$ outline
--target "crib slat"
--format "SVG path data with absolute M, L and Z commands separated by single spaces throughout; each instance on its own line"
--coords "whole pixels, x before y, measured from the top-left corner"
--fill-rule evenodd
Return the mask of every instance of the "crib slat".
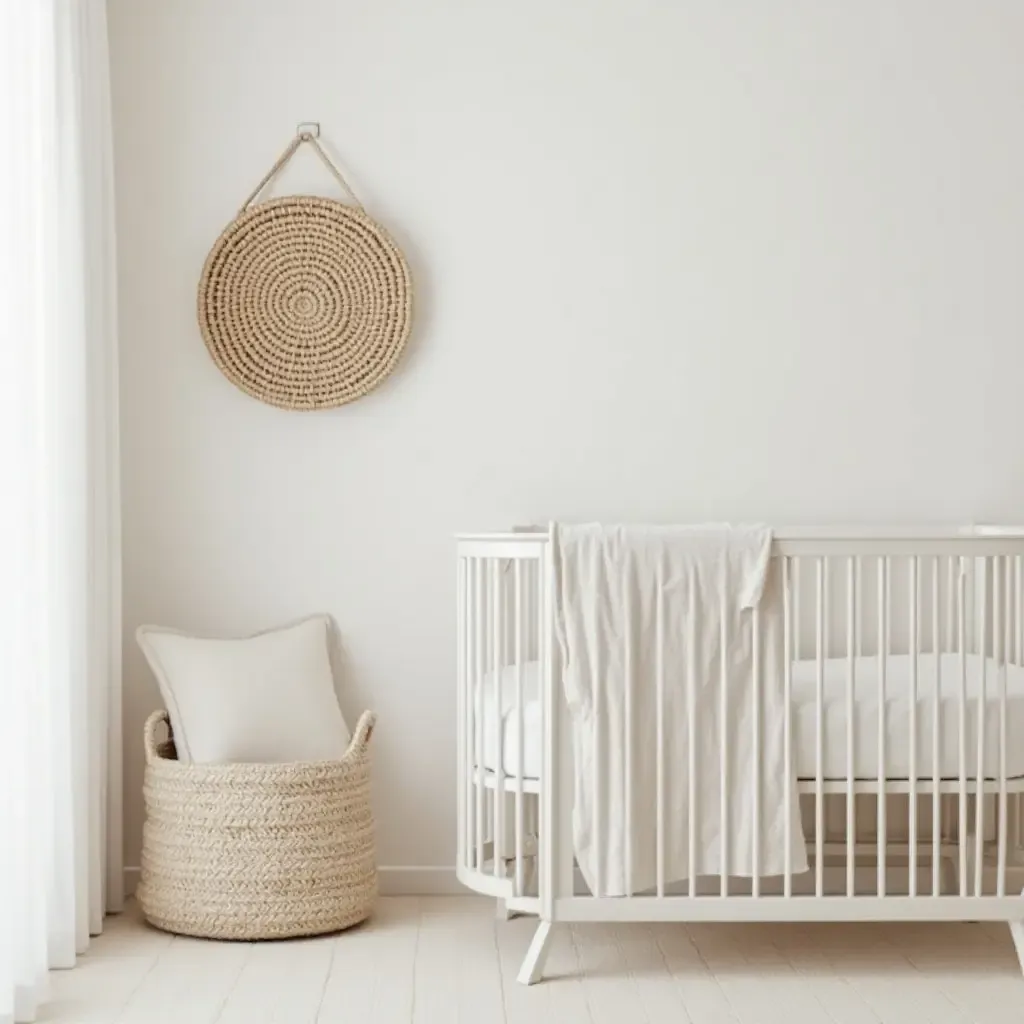
M 457 769 L 458 775 L 457 798 L 458 819 L 457 838 L 457 864 L 461 867 L 466 867 L 466 836 L 464 824 L 466 817 L 466 791 L 464 781 L 468 774 L 465 756 L 466 712 L 466 563 L 463 557 L 457 556 L 456 598 L 457 650 Z
M 855 592 L 857 596 L 855 604 L 855 631 L 856 641 L 855 654 L 858 659 L 863 656 L 863 625 L 862 620 L 863 588 L 862 584 L 863 568 L 863 556 L 858 555 L 854 558 L 855 568 Z
M 760 647 L 760 609 L 755 605 L 751 615 L 752 641 L 752 769 L 753 798 L 752 803 L 752 895 L 755 899 L 760 896 L 760 791 L 761 743 L 760 726 L 761 708 Z
M 782 560 L 783 578 L 783 646 L 784 672 L 784 700 L 785 714 L 783 726 L 784 760 L 785 769 L 784 812 L 785 849 L 784 854 L 784 898 L 792 897 L 792 805 L 794 788 L 792 750 L 792 671 L 793 651 L 792 640 L 793 620 L 791 604 L 791 558 L 785 555 Z
M 953 555 L 946 558 L 947 570 L 947 596 L 946 647 L 950 653 L 955 651 L 956 633 L 956 566 L 957 560 Z
M 476 834 L 476 870 L 484 871 L 485 772 L 484 753 L 484 729 L 483 714 L 485 695 L 483 691 L 484 677 L 484 575 L 485 571 L 483 559 L 477 559 L 475 566 L 475 598 L 474 627 L 476 643 L 476 678 L 474 690 L 476 694 L 477 710 L 476 720 L 474 724 L 474 736 L 476 748 L 476 812 L 475 816 Z
M 855 896 L 855 796 L 854 792 L 855 770 L 854 766 L 855 740 L 855 655 L 859 640 L 855 636 L 855 604 L 857 597 L 854 577 L 856 560 L 851 556 L 847 563 L 847 621 L 846 625 L 847 667 L 846 738 L 847 749 L 846 839 L 847 897 Z
M 865 562 L 864 556 L 858 555 L 855 560 L 855 592 L 857 596 L 855 604 L 855 622 L 856 644 L 855 655 L 857 659 L 858 672 L 863 674 L 864 640 L 864 607 L 866 598 L 863 581 Z M 864 816 L 864 812 L 868 805 L 862 800 L 859 805 L 855 800 L 854 807 L 855 836 L 862 827 L 861 822 Z M 857 723 L 859 729 L 860 720 L 858 715 Z
M 467 769 L 464 778 L 466 812 L 465 821 L 465 840 L 466 866 L 472 868 L 475 864 L 475 794 L 474 783 L 477 767 L 475 756 L 475 731 L 480 709 L 479 681 L 476 672 L 476 646 L 477 640 L 475 619 L 476 607 L 476 558 L 466 558 L 466 582 L 467 588 L 465 614 L 466 618 L 466 670 L 467 680 L 465 700 L 466 704 L 466 728 L 462 738 Z
M 656 634 L 655 668 L 656 681 L 656 884 L 658 897 L 664 896 L 664 854 L 665 848 L 664 829 L 665 807 L 664 780 L 664 622 L 662 566 L 658 565 L 655 600 Z M 688 739 L 692 744 L 692 725 L 687 724 L 690 732 Z
M 560 695 L 554 666 L 552 617 L 554 609 L 553 584 L 554 574 L 552 548 L 550 543 L 543 559 L 538 567 L 537 609 L 539 663 L 542 699 L 542 761 L 540 775 L 540 798 L 537 813 L 538 857 L 538 879 L 542 913 L 549 919 L 553 917 L 556 894 L 565 894 L 563 870 L 566 853 L 560 815 L 566 814 L 563 766 L 559 760 L 563 732 L 560 728 Z M 595 829 L 599 829 L 600 790 L 595 787 Z M 600 717 L 600 702 L 595 706 L 595 721 Z M 595 856 L 595 864 L 599 872 L 601 867 L 599 858 Z
M 956 556 L 947 556 L 945 560 L 947 569 L 946 592 L 946 623 L 944 647 L 945 652 L 955 656 L 956 648 L 957 560 Z M 945 838 L 955 837 L 957 826 L 957 810 L 955 801 L 947 799 L 944 803 L 943 816 L 945 823 Z
M 696 612 L 697 604 L 695 572 L 691 569 L 688 582 L 688 607 L 694 611 L 688 617 L 686 696 L 687 700 L 688 745 L 688 894 L 692 899 L 697 897 L 697 788 L 696 784 L 697 766 L 697 745 L 700 740 L 696 728 L 697 652 L 697 627 Z
M 592 771 L 592 786 L 594 795 L 593 814 L 595 836 L 603 835 L 603 813 L 602 809 L 605 797 L 601 771 L 602 758 L 595 756 Z M 606 740 L 602 728 L 602 701 L 596 701 L 593 707 L 593 750 L 602 751 Z M 599 878 L 603 878 L 604 866 L 604 844 L 599 842 L 594 845 L 594 854 L 595 872 Z M 542 602 L 547 590 L 542 590 Z M 541 621 L 546 628 L 546 620 L 542 617 Z M 552 596 L 552 605 L 555 603 Z
M 1021 555 L 1014 555 L 1014 622 L 1016 626 L 1014 633 L 1014 655 L 1013 664 L 1019 667 L 1024 651 L 1020 648 L 1024 647 L 1024 583 L 1021 576 Z M 1024 798 L 1018 793 L 1014 801 L 1016 824 L 1014 840 L 1014 851 L 1019 853 L 1021 848 L 1024 844 Z
M 996 559 L 997 567 L 1002 567 L 1003 585 L 1005 589 L 1005 605 L 1001 606 L 999 599 L 1000 582 L 997 575 L 995 586 L 994 627 L 994 657 L 996 661 L 999 681 L 999 801 L 997 822 L 998 830 L 997 896 L 1005 896 L 1008 821 L 1007 816 L 1007 664 L 1010 654 L 1010 565 L 1008 556 L 1002 559 Z
M 979 690 L 977 701 L 977 750 L 975 816 L 974 887 L 976 896 L 983 895 L 983 867 L 985 810 L 984 781 L 987 704 L 987 642 L 989 629 L 988 574 L 988 557 L 978 558 L 980 578 L 976 592 L 981 605 L 978 620 L 977 646 L 980 665 Z
M 475 687 L 473 633 L 473 573 L 474 559 L 464 558 L 465 597 L 463 609 L 464 617 L 464 641 L 465 645 L 464 660 L 465 679 L 464 696 L 464 728 L 460 736 L 460 746 L 465 769 L 460 778 L 464 811 L 462 834 L 464 865 L 468 868 L 473 867 L 473 780 L 475 763 L 473 759 L 473 734 L 475 719 L 475 705 L 477 698 Z
M 968 827 L 967 763 L 967 654 L 966 631 L 966 579 L 964 558 L 958 560 L 959 571 L 957 583 L 957 647 L 960 665 L 960 684 L 958 704 L 958 756 L 959 778 L 958 811 L 958 856 L 960 897 L 968 896 L 967 857 Z
M 720 706 L 719 714 L 720 724 L 719 746 L 720 752 L 720 894 L 723 898 L 728 895 L 729 832 L 728 821 L 729 792 L 728 703 L 728 663 L 727 659 L 728 641 L 727 617 L 728 613 L 725 565 L 723 561 L 721 573 L 720 594 Z
M 918 773 L 917 740 L 918 667 L 920 642 L 919 605 L 919 559 L 915 556 L 910 559 L 908 568 L 909 574 L 910 669 L 909 692 L 909 714 L 908 729 L 910 770 L 909 775 L 908 823 L 909 867 L 909 896 L 917 896 L 917 872 L 919 853 L 917 846 L 917 777 Z
M 522 560 L 516 559 L 514 563 L 514 649 L 517 735 L 517 762 L 515 804 L 515 892 L 517 896 L 524 896 L 524 878 L 525 874 L 524 853 L 524 815 L 523 811 L 525 763 L 525 724 L 523 678 L 523 667 L 524 659 Z
M 624 789 L 624 810 L 623 859 L 625 875 L 625 890 L 627 897 L 632 897 L 632 848 L 633 844 L 632 809 L 633 804 L 632 771 L 633 749 L 633 668 L 634 662 L 632 646 L 631 617 L 627 614 L 625 631 L 623 637 L 624 695 L 623 727 L 625 732 L 623 785 Z M 632 596 L 628 581 L 623 580 L 624 607 L 630 607 Z
M 815 890 L 818 897 L 823 895 L 824 840 L 823 763 L 823 710 L 825 641 L 827 600 L 826 595 L 827 562 L 819 556 L 816 563 L 816 772 L 815 799 Z
M 801 556 L 794 556 L 792 560 L 793 590 L 793 644 L 791 662 L 800 660 L 803 655 L 802 636 L 803 632 L 802 627 L 803 581 L 807 575 L 805 567 L 809 560 Z M 791 726 L 791 738 L 790 761 L 791 771 L 795 785 L 797 772 L 792 747 L 792 724 Z M 796 813 L 800 814 L 800 796 L 798 790 L 796 796 Z M 791 724 L 794 711 L 790 705 L 789 714 Z M 789 881 L 790 895 L 792 895 L 792 877 Z
M 502 663 L 502 616 L 503 604 L 501 590 L 502 565 L 498 559 L 491 559 L 490 564 L 492 583 L 492 664 L 496 694 L 496 713 L 494 717 L 495 787 L 492 799 L 492 834 L 493 842 L 492 873 L 495 878 L 504 877 L 505 772 L 503 743 L 504 697 Z
M 941 869 L 940 848 L 941 826 L 941 795 L 939 790 L 940 772 L 939 750 L 940 742 L 940 723 L 941 707 L 940 696 L 942 673 L 940 625 L 940 557 L 934 556 L 932 563 L 932 642 L 934 657 L 933 699 L 932 704 L 932 841 L 932 896 L 938 896 L 941 892 Z
M 886 749 L 886 678 L 888 639 L 889 577 L 889 560 L 887 556 L 878 559 L 877 602 L 878 626 L 878 734 L 877 738 L 879 791 L 877 798 L 877 893 L 880 898 L 886 895 L 887 812 L 886 782 L 887 778 Z
M 854 602 L 855 655 L 858 674 L 862 672 L 864 647 L 863 608 L 865 598 L 863 584 L 864 557 L 858 554 L 854 559 L 855 574 L 854 581 L 855 603 Z M 859 821 L 865 806 L 863 801 L 859 804 L 854 800 L 853 816 L 855 841 L 861 826 Z M 856 727 L 853 746 L 856 752 Z M 859 728 L 859 716 L 856 723 Z
M 1014 592 L 1016 596 L 1014 603 L 1014 621 L 1017 625 L 1014 641 L 1014 665 L 1020 665 L 1022 655 L 1024 655 L 1024 618 L 1024 581 L 1021 574 L 1021 555 L 1014 555 Z

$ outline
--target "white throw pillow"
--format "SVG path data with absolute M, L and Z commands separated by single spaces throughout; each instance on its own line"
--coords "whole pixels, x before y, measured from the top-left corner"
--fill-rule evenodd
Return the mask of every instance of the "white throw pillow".
M 328 647 L 330 619 L 321 615 L 242 639 L 202 638 L 147 625 L 137 629 L 138 641 L 155 675 L 169 714 L 179 761 L 185 763 L 278 762 L 328 760 L 342 757 L 351 738 L 336 697 Z

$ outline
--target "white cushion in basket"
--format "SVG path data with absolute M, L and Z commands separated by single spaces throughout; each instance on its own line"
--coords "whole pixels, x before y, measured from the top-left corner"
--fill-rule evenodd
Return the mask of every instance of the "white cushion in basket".
M 182 763 L 281 762 L 338 759 L 345 753 L 350 736 L 336 697 L 328 647 L 330 620 L 322 615 L 245 638 L 204 638 L 150 626 L 139 627 L 136 637 L 155 674 L 170 718 L 178 757 Z

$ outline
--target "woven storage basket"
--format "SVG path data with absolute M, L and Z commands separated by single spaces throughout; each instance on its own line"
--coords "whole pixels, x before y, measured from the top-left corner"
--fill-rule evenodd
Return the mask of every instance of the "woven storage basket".
M 338 931 L 361 922 L 370 915 L 377 893 L 374 829 L 370 800 L 370 761 L 368 745 L 376 716 L 364 712 L 347 751 L 341 760 L 303 763 L 184 765 L 177 761 L 166 711 L 152 713 L 145 726 L 145 808 L 141 876 L 137 897 L 146 918 L 156 927 L 175 933 L 219 939 L 274 939 Z M 169 739 L 159 742 L 156 731 L 166 722 Z

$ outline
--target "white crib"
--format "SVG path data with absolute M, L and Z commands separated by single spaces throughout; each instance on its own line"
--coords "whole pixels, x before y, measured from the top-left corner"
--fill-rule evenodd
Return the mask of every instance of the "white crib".
M 458 540 L 458 877 L 468 888 L 498 898 L 503 912 L 537 915 L 540 921 L 518 978 L 527 985 L 541 978 L 552 927 L 558 922 L 647 921 L 1006 920 L 1024 964 L 1024 814 L 1024 531 L 972 530 L 788 530 L 775 533 L 772 571 L 783 574 L 785 683 L 784 759 L 798 779 L 799 809 L 786 796 L 785 817 L 802 812 L 810 871 L 794 874 L 788 844 L 782 877 L 664 879 L 663 752 L 669 742 L 695 747 L 695 736 L 664 736 L 660 708 L 651 744 L 657 751 L 657 885 L 641 895 L 611 898 L 592 897 L 574 870 L 572 827 L 573 754 L 553 635 L 551 537 L 540 532 L 461 536 Z M 722 736 L 721 802 L 727 801 L 726 743 L 752 743 L 755 791 L 760 787 L 758 748 L 763 725 L 755 713 L 751 736 Z M 691 798 L 688 835 L 695 832 Z

